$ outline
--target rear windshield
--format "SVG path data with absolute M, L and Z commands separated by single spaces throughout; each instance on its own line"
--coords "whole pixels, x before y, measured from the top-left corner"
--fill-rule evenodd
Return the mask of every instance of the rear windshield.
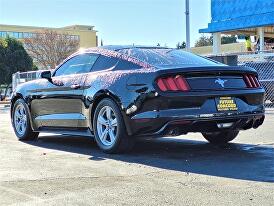
M 132 48 L 130 49 L 124 49 L 117 51 L 119 52 L 136 58 L 142 61 L 150 64 L 156 66 L 180 65 L 184 66 L 215 66 L 220 64 L 205 58 L 195 55 L 191 53 L 180 50 L 174 49 L 152 49 L 136 48 Z

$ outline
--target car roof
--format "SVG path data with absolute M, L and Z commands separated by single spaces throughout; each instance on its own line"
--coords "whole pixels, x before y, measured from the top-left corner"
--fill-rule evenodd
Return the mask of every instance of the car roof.
M 109 50 L 118 51 L 124 49 L 131 49 L 135 48 L 144 49 L 169 49 L 168 47 L 154 46 L 150 46 L 134 45 L 107 45 L 105 46 L 99 46 L 98 48 L 106 49 Z

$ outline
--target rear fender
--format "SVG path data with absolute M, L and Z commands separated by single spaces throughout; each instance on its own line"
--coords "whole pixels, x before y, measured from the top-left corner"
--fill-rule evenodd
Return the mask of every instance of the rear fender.
M 89 121 L 88 124 L 89 128 L 93 131 L 93 124 L 92 126 L 94 114 L 97 106 L 102 99 L 107 98 L 111 99 L 116 103 L 120 110 L 124 119 L 125 124 L 126 124 L 125 113 L 125 104 L 123 104 L 120 98 L 112 92 L 108 90 L 100 90 L 94 94 L 92 98 L 89 95 L 87 98 L 87 102 L 86 104 L 87 110 L 85 111 L 89 113 L 84 114 L 89 117 Z

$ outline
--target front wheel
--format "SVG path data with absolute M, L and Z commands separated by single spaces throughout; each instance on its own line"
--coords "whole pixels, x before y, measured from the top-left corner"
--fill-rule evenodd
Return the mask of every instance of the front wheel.
M 132 138 L 130 138 L 127 134 L 125 126 L 121 112 L 119 108 L 113 100 L 109 99 L 103 99 L 96 108 L 94 115 L 93 121 L 93 125 L 94 133 L 97 144 L 104 152 L 109 153 L 119 153 L 129 151 L 132 147 L 134 143 Z
M 239 133 L 239 131 L 225 131 L 221 132 L 217 132 L 207 133 L 202 133 L 203 137 L 208 141 L 213 144 L 225 144 L 231 141 L 236 138 Z
M 33 140 L 37 138 L 39 134 L 40 133 L 34 132 L 33 133 L 30 123 L 30 117 L 28 112 L 27 111 L 27 106 L 25 102 L 21 99 L 18 99 L 14 104 L 13 108 L 12 109 L 12 123 L 14 130 L 15 133 L 19 140 Z

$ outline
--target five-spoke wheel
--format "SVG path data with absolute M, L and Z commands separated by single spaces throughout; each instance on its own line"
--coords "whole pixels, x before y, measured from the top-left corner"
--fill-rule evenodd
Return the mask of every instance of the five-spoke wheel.
M 32 140 L 38 137 L 39 133 L 35 132 L 33 132 L 30 123 L 30 117 L 27 111 L 27 106 L 23 99 L 17 99 L 12 108 L 12 123 L 15 133 L 19 140 Z
M 95 110 L 93 121 L 93 126 L 95 138 L 98 145 L 104 152 L 111 153 L 116 153 L 128 151 L 133 145 L 133 139 L 128 136 L 126 130 L 125 126 L 120 109 L 117 105 L 112 99 L 107 98 L 100 101 Z
M 108 146 L 112 145 L 115 141 L 117 136 L 117 119 L 114 112 L 110 106 L 104 106 L 100 111 L 98 116 L 97 117 L 97 127 L 98 135 L 101 141 L 104 145 Z
M 14 110 L 14 115 L 13 119 L 15 128 L 18 134 L 22 135 L 26 132 L 27 124 L 27 118 L 26 111 L 22 103 L 21 103 L 19 104 L 18 104 Z

